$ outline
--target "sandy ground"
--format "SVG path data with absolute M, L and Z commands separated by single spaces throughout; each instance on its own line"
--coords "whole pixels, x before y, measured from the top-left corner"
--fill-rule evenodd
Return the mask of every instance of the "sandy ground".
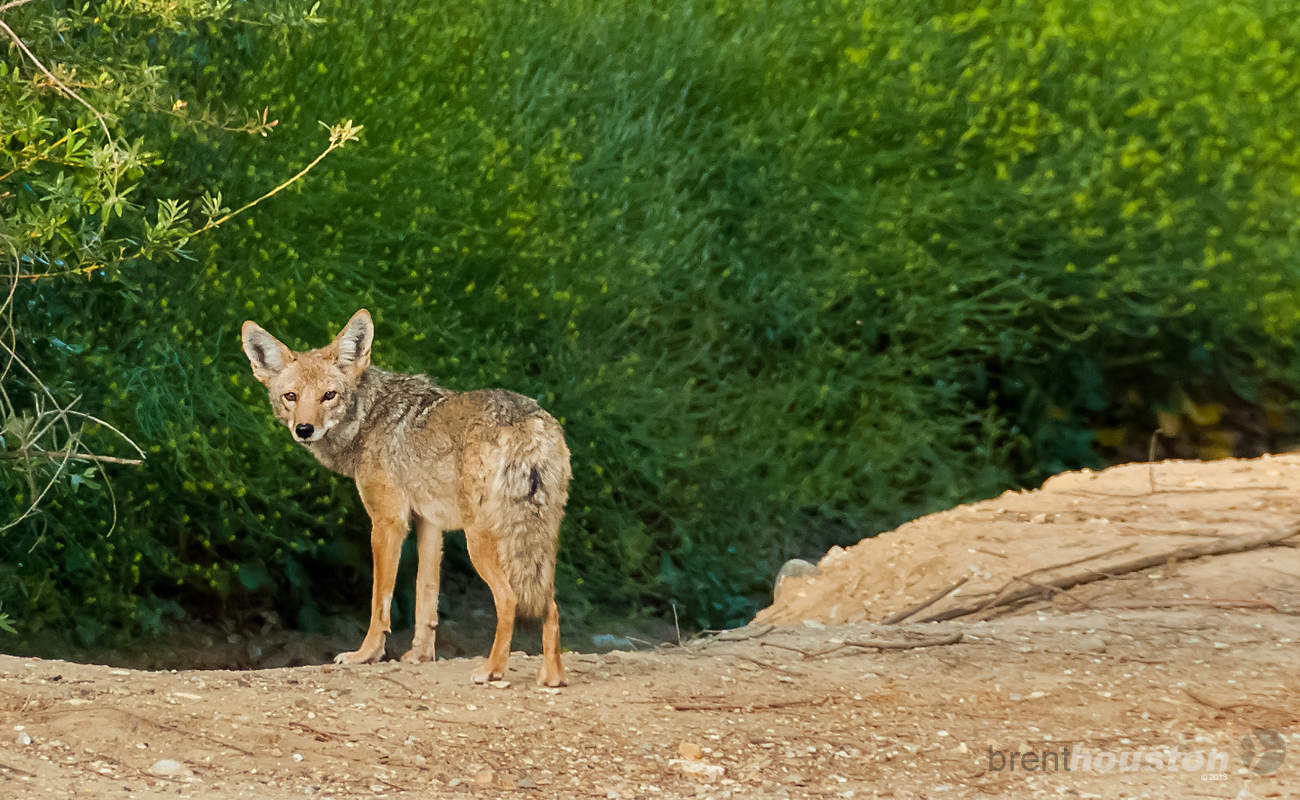
M 479 659 L 450 659 L 432 665 L 314 666 L 246 671 L 149 672 L 0 656 L 0 798 L 103 797 L 574 797 L 631 798 L 1300 797 L 1300 657 L 1300 555 L 1289 540 L 1245 553 L 1169 561 L 1127 575 L 1105 576 L 1124 561 L 1198 543 L 1282 535 L 1300 520 L 1300 458 L 1160 464 L 1154 493 L 1146 466 L 1060 476 L 1039 492 L 1016 493 L 930 517 L 828 557 L 819 574 L 783 585 L 780 601 L 747 628 L 657 651 L 565 655 L 571 686 L 557 691 L 531 687 L 537 657 L 513 656 L 507 686 L 471 687 L 468 676 Z M 935 623 L 881 624 L 881 620 L 963 580 L 960 587 L 913 618 L 1005 598 L 1009 592 L 1076 574 L 1083 568 L 1103 574 L 1093 583 Z M 951 644 L 884 650 L 855 644 L 944 642 Z

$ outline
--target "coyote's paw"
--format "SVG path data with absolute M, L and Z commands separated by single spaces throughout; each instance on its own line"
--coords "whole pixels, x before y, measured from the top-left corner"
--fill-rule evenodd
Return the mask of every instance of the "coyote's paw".
M 384 653 L 384 647 L 382 639 L 377 645 L 368 645 L 364 642 L 358 650 L 338 654 L 333 661 L 339 664 L 353 664 L 374 663 L 380 660 Z
M 415 664 L 423 662 L 432 662 L 436 660 L 435 641 L 436 624 L 423 630 L 417 629 L 411 647 L 400 659 L 402 663 Z
M 434 662 L 436 659 L 433 653 L 426 653 L 423 649 L 418 650 L 414 647 L 401 656 L 400 662 L 410 664 L 417 664 L 425 662 Z
M 475 684 L 485 684 L 491 681 L 500 680 L 504 677 L 504 669 L 493 670 L 490 663 L 485 663 L 473 671 L 471 675 L 471 681 Z
M 568 685 L 562 667 L 552 668 L 544 662 L 537 675 L 536 684 L 541 687 L 556 688 Z

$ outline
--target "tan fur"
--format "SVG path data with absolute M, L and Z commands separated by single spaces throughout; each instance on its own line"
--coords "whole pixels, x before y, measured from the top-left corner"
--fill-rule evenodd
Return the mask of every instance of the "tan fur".
M 434 660 L 443 531 L 464 529 L 472 563 L 493 592 L 497 616 L 496 636 L 488 660 L 472 674 L 476 683 L 496 679 L 504 674 L 516 614 L 543 618 L 543 663 L 537 683 L 553 687 L 566 683 L 559 651 L 559 613 L 554 598 L 554 577 L 559 530 L 571 475 L 569 452 L 559 423 L 531 399 L 501 389 L 455 393 L 422 376 L 386 372 L 369 365 L 374 326 L 367 311 L 361 309 L 326 348 L 295 353 L 250 320 L 243 325 L 243 342 L 256 378 L 267 387 L 275 414 L 324 466 L 354 478 L 371 521 L 374 576 L 369 630 L 359 650 L 338 655 L 339 663 L 374 662 L 384 655 L 385 636 L 391 630 L 390 607 L 402 544 L 414 519 L 417 528 L 419 557 L 416 593 L 416 628 L 412 648 L 401 660 L 411 662 Z

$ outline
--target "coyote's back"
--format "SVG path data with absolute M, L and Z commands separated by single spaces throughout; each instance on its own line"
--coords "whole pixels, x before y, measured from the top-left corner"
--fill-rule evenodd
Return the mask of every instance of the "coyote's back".
M 503 674 L 515 614 L 543 617 L 544 662 L 538 681 L 551 686 L 565 682 L 559 655 L 558 611 L 554 601 L 554 577 L 559 530 L 571 476 L 570 457 L 559 423 L 531 399 L 502 389 L 455 393 L 422 376 L 388 372 L 369 365 L 373 328 L 368 313 L 360 311 L 328 347 L 302 353 L 293 352 L 251 321 L 244 325 L 244 345 L 257 378 L 267 386 L 274 410 L 299 441 L 327 467 L 354 478 L 372 523 L 375 577 L 370 631 L 358 652 L 341 654 L 339 661 L 373 661 L 383 655 L 384 636 L 390 629 L 389 609 L 402 543 L 414 518 L 420 535 L 415 640 L 404 661 L 433 660 L 442 531 L 464 529 L 472 563 L 493 592 L 498 618 L 497 635 L 489 661 L 473 675 L 478 682 Z

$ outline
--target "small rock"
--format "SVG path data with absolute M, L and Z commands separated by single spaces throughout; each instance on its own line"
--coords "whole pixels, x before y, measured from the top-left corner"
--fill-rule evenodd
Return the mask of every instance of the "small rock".
M 774 600 L 780 597 L 783 583 L 788 579 L 816 575 L 820 572 L 817 566 L 801 559 L 791 559 L 783 565 L 775 579 L 773 592 Z
M 1079 638 L 1075 645 L 1075 649 L 1080 652 L 1104 652 L 1107 647 L 1107 643 L 1102 637 L 1095 635 L 1087 635 Z
M 278 748 L 272 748 L 269 753 L 274 757 L 283 757 L 283 752 Z
M 535 788 L 536 786 L 535 781 L 529 778 L 523 778 L 516 782 L 517 787 L 522 788 Z
M 683 758 L 691 760 L 699 760 L 703 758 L 703 752 L 701 747 L 697 744 L 690 742 L 682 742 L 679 747 L 679 752 Z
M 488 786 L 493 784 L 495 780 L 495 771 L 489 767 L 481 770 L 477 772 L 474 778 L 475 783 L 482 786 Z
M 31 745 L 33 741 L 31 736 L 26 731 L 19 731 L 14 739 L 16 743 L 21 746 Z
M 298 753 L 293 753 L 292 759 L 296 762 L 300 762 L 304 760 L 303 754 Z
M 712 781 L 722 777 L 725 773 L 724 766 L 708 763 L 700 760 L 680 759 L 671 759 L 668 764 L 678 767 L 685 775 Z
M 506 680 L 495 680 L 489 681 L 488 685 L 492 688 L 499 689 L 508 689 L 511 685 L 510 681 Z
M 163 759 L 156 762 L 149 770 L 154 774 L 164 776 L 174 776 L 188 773 L 190 771 L 181 763 L 171 759 Z

